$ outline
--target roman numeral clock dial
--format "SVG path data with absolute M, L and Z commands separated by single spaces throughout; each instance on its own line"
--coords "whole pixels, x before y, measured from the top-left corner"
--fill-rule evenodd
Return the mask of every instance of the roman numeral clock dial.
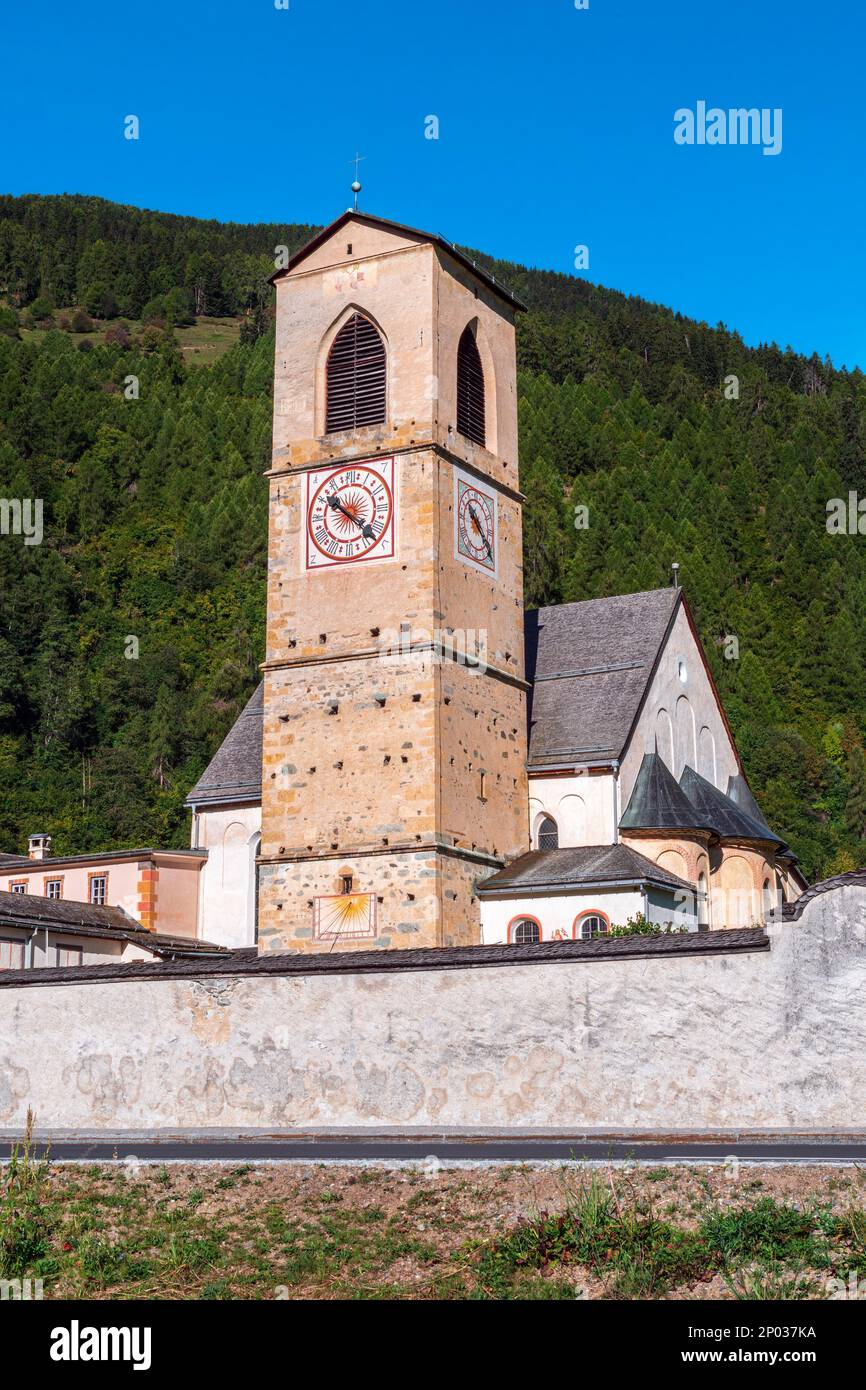
M 378 559 L 389 559 L 394 557 L 395 482 L 393 457 L 309 472 L 306 476 L 306 569 L 313 570 Z
M 455 554 L 458 559 L 474 568 L 495 574 L 497 570 L 497 532 L 498 528 L 497 499 L 494 491 L 480 482 L 459 471 L 455 471 L 454 513 L 455 517 Z

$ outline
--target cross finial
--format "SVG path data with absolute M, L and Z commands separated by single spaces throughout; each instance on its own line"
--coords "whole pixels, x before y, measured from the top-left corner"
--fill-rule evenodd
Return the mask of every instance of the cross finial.
M 358 196 L 362 187 L 358 177 L 359 173 L 359 165 L 365 157 L 361 156 L 357 152 L 353 159 L 348 162 L 354 164 L 355 170 L 355 177 L 352 186 L 352 190 L 354 197 L 353 209 L 357 212 L 358 206 Z

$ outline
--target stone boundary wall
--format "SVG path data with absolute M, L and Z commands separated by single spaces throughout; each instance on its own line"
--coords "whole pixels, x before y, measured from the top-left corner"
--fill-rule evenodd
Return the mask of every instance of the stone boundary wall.
M 245 951 L 233 958 L 13 973 L 0 975 L 0 1130 L 19 1131 L 31 1105 L 39 1132 L 93 1135 L 162 1131 L 294 1132 L 460 1130 L 694 1132 L 718 1130 L 840 1132 L 866 1128 L 866 885 L 852 883 L 812 898 L 798 920 L 753 930 L 556 945 L 258 958 Z

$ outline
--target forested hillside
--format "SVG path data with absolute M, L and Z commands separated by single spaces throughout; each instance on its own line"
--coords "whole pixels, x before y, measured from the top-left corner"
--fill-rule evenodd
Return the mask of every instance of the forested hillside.
M 0 535 L 0 851 L 20 850 L 34 829 L 53 833 L 56 851 L 188 842 L 183 799 L 251 691 L 263 653 L 267 467 L 270 452 L 272 337 L 268 286 L 275 245 L 300 245 L 309 227 L 220 225 L 67 196 L 0 198 L 0 498 L 44 498 L 46 538 L 39 547 Z M 526 509 L 527 604 L 546 603 L 666 585 L 676 559 L 755 791 L 771 825 L 789 838 L 810 877 L 866 863 L 866 535 L 827 535 L 826 501 L 866 490 L 866 379 L 773 347 L 748 350 L 736 335 L 568 277 L 479 258 L 531 306 L 519 329 L 521 462 Z M 219 315 L 240 319 L 240 342 L 209 366 L 186 363 L 174 330 Z M 126 399 L 123 383 L 133 374 L 141 380 L 138 400 Z M 723 382 L 738 377 L 738 398 L 726 398 Z

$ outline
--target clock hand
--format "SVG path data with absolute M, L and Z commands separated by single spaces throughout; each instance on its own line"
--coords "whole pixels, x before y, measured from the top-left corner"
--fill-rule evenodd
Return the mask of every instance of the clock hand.
M 491 559 L 493 558 L 492 550 L 490 542 L 488 538 L 484 532 L 476 512 L 470 502 L 468 510 L 476 530 L 481 536 L 488 554 Z
M 329 506 L 333 509 L 338 511 L 348 520 L 359 527 L 363 537 L 367 539 L 376 539 L 376 534 L 371 525 L 352 515 L 341 502 L 336 494 L 330 494 L 327 499 Z

